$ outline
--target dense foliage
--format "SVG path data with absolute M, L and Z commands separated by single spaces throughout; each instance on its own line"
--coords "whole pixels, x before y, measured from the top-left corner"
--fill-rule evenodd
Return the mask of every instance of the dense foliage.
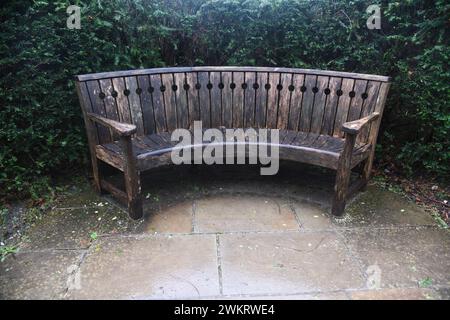
M 0 195 L 32 192 L 40 178 L 86 164 L 87 149 L 81 114 L 74 90 L 73 74 L 157 66 L 222 65 L 247 65 L 301 67 L 372 73 L 393 76 L 393 83 L 384 119 L 377 158 L 394 164 L 406 174 L 424 172 L 448 177 L 450 154 L 449 147 L 450 111 L 449 35 L 450 3 L 444 0 L 428 1 L 424 0 L 382 1 L 381 5 L 383 17 L 381 30 L 368 30 L 366 8 L 377 1 L 349 0 L 221 0 L 101 0 L 83 1 L 17 0 L 4 2 L 0 12 L 1 33 L 0 60 L 1 73 L 0 146 Z M 81 5 L 81 30 L 68 29 L 66 8 L 70 4 Z

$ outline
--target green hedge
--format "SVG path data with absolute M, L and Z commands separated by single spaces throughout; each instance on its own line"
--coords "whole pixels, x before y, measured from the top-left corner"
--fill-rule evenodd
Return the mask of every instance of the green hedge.
M 31 1 L 6 1 L 0 10 L 1 30 L 0 64 L 1 68 L 0 151 L 0 195 L 34 192 L 33 187 L 39 179 L 60 173 L 68 169 L 87 165 L 87 148 L 81 114 L 74 90 L 73 74 L 157 66 L 220 65 L 247 65 L 315 68 L 391 75 L 394 80 L 383 122 L 377 158 L 394 164 L 407 175 L 416 172 L 449 176 L 450 90 L 448 26 L 450 6 L 446 0 L 426 1 L 414 0 L 381 2 L 383 17 L 381 30 L 369 30 L 366 26 L 366 8 L 377 1 L 316 0 L 245 0 L 201 1 L 138 0 L 54 1 Z M 69 30 L 66 26 L 68 4 L 79 4 L 82 9 L 81 30 Z

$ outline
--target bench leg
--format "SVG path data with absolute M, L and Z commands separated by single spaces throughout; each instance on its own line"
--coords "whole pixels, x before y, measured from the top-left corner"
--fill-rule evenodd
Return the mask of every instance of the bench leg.
M 128 172 L 124 173 L 126 191 L 127 197 L 127 202 L 129 217 L 135 220 L 139 219 L 143 217 L 143 212 L 141 190 L 140 181 L 140 177 L 139 173 L 135 170 L 131 173 L 129 169 Z
M 137 170 L 135 158 L 133 154 L 133 149 L 130 135 L 125 137 L 121 137 L 122 150 L 123 150 L 125 159 L 124 164 L 124 176 L 127 202 L 128 210 L 130 218 L 137 220 L 143 217 L 142 199 L 141 194 L 140 178 L 140 174 L 138 170 Z
M 96 190 L 99 194 L 102 192 L 100 178 L 100 172 L 98 159 L 96 158 L 95 154 L 91 156 L 91 160 L 93 173 L 94 182 L 94 186 Z
M 350 178 L 351 172 L 351 162 L 352 150 L 355 143 L 356 137 L 355 135 L 346 135 L 346 141 L 345 139 L 344 149 L 339 159 L 334 189 L 334 195 L 332 203 L 332 214 L 336 216 L 341 216 L 344 212 Z
M 334 195 L 332 205 L 332 214 L 336 216 L 341 216 L 344 212 L 345 207 L 351 171 L 350 168 L 338 168 L 334 189 Z

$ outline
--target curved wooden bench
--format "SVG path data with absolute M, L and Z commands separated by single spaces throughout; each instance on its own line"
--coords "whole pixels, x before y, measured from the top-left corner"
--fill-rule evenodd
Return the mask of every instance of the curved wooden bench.
M 354 192 L 365 187 L 370 176 L 375 146 L 382 114 L 390 85 L 388 77 L 373 75 L 328 71 L 282 68 L 252 67 L 185 67 L 174 68 L 145 69 L 80 75 L 76 77 L 76 86 L 85 121 L 91 155 L 95 184 L 98 191 L 107 190 L 127 204 L 130 216 L 134 219 L 142 218 L 142 201 L 140 189 L 140 172 L 161 165 L 171 164 L 170 153 L 176 144 L 170 140 L 171 132 L 178 128 L 192 129 L 194 121 L 202 121 L 203 128 L 255 128 L 258 135 L 258 128 L 279 129 L 279 142 L 280 158 L 303 162 L 337 170 L 332 210 L 333 215 L 342 215 L 346 199 Z M 125 192 L 101 178 L 99 170 L 99 160 L 123 171 L 125 179 Z M 358 166 L 360 178 L 349 187 L 351 170 Z

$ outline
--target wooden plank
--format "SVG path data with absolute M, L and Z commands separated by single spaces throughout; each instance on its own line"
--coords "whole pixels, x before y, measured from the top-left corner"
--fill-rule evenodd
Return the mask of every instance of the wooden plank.
M 103 80 L 99 80 L 100 88 L 101 90 L 105 95 L 104 99 L 103 99 L 105 107 L 106 116 L 109 120 L 110 119 L 117 121 L 121 121 L 119 119 L 116 102 L 115 98 L 111 95 L 113 95 L 114 87 L 113 87 L 111 79 L 101 79 Z
M 361 112 L 360 118 L 365 117 L 374 112 L 375 106 L 377 100 L 378 94 L 380 87 L 380 82 L 373 81 L 369 81 L 366 90 L 366 99 L 364 100 L 363 105 Z M 370 126 L 369 128 L 363 128 L 357 139 L 357 142 L 363 142 L 363 143 L 367 142 L 368 135 L 370 130 Z
M 167 130 L 172 131 L 177 128 L 177 110 L 176 91 L 172 89 L 174 89 L 174 79 L 173 74 L 161 74 L 162 78 L 163 88 L 165 89 L 162 93 L 164 97 L 165 110 L 166 116 L 167 126 Z
M 255 96 L 256 94 L 254 86 L 256 82 L 256 75 L 253 71 L 249 73 L 245 73 L 245 83 L 246 87 L 244 90 L 244 95 L 245 99 L 244 106 L 244 119 L 243 123 L 245 128 L 249 128 L 254 126 L 255 110 Z
M 278 98 L 278 93 L 277 86 L 280 80 L 280 73 L 269 73 L 269 77 L 268 82 L 269 85 L 267 94 L 268 96 L 267 100 L 266 121 L 266 128 L 276 129 L 277 125 L 277 120 Z
M 211 126 L 210 100 L 210 96 L 208 87 L 209 81 L 209 76 L 207 72 L 198 72 L 198 84 L 201 86 L 198 90 L 199 94 L 200 108 L 200 112 L 202 124 L 203 128 L 210 128 Z
M 365 80 L 356 80 L 355 83 L 353 90 L 350 92 L 351 96 L 351 100 L 350 104 L 347 118 L 347 122 L 355 120 L 360 119 L 361 114 L 364 100 L 362 96 L 362 94 L 366 91 L 367 85 L 367 81 Z
M 220 127 L 222 122 L 222 100 L 221 96 L 222 90 L 218 87 L 221 82 L 221 76 L 220 72 L 211 72 L 209 76 L 210 78 L 210 97 L 211 105 L 210 103 L 211 109 L 210 108 L 211 116 L 211 127 L 216 128 Z
M 126 87 L 129 93 L 128 98 L 129 105 L 131 117 L 132 119 L 132 123 L 136 125 L 137 131 L 137 135 L 144 135 L 144 129 L 142 112 L 139 95 L 137 93 L 138 86 L 136 77 L 126 77 L 125 80 Z
M 222 125 L 227 128 L 231 128 L 233 123 L 233 90 L 231 90 L 230 86 L 232 82 L 232 72 L 224 72 L 221 74 L 222 78 L 223 87 L 222 92 Z
M 343 137 L 343 133 L 341 130 L 342 124 L 346 121 L 351 100 L 349 94 L 353 89 L 354 84 L 354 80 L 345 78 L 342 81 L 341 90 L 340 88 L 342 94 L 339 99 L 337 110 L 334 123 L 333 135 L 339 137 Z
M 128 99 L 124 93 L 126 89 L 126 86 L 123 78 L 113 78 L 112 80 L 113 86 L 117 96 L 116 97 L 116 103 L 120 122 L 124 122 L 127 123 L 132 124 L 132 120 L 128 103 Z
M 279 85 L 281 90 L 279 90 L 278 112 L 277 119 L 277 129 L 287 129 L 288 127 L 290 108 L 291 95 L 291 91 L 289 91 L 289 87 L 292 83 L 292 74 L 282 73 L 280 76 L 280 81 Z
M 311 127 L 311 123 L 312 115 L 314 100 L 314 95 L 313 89 L 316 85 L 317 80 L 317 76 L 313 75 L 305 75 L 305 87 L 306 91 L 303 93 L 303 97 L 301 109 L 300 123 L 299 130 L 305 132 L 309 132 Z
M 86 83 L 84 82 L 76 82 L 76 89 L 86 127 L 86 132 L 91 153 L 91 158 L 93 161 L 93 166 L 96 167 L 95 152 L 94 146 L 98 144 L 98 135 L 96 126 L 87 119 L 87 113 L 93 112 L 91 103 Z M 95 167 L 94 169 L 94 173 L 96 172 Z
M 152 96 L 153 94 L 153 99 L 154 115 L 156 126 L 156 132 L 162 132 L 167 131 L 167 127 L 163 95 L 161 91 L 162 82 L 161 81 L 161 74 L 150 75 L 150 84 L 153 89 Z
M 264 128 L 265 126 L 266 117 L 267 99 L 267 91 L 265 87 L 268 82 L 268 73 L 263 72 L 259 72 L 257 75 L 257 79 L 258 89 L 256 90 L 255 117 L 255 126 L 259 128 Z
M 292 80 L 293 90 L 291 94 L 291 99 L 289 115 L 288 130 L 298 130 L 299 126 L 299 122 L 301 113 L 301 107 L 302 103 L 303 93 L 301 89 L 304 84 L 304 75 L 300 74 L 294 74 Z
M 336 114 L 339 98 L 337 91 L 341 89 L 342 79 L 333 77 L 330 78 L 327 90 L 328 95 L 324 109 L 324 113 L 322 127 L 321 132 L 322 134 L 333 135 L 334 126 L 334 122 Z
M 197 80 L 197 73 L 191 72 L 193 73 L 187 73 L 186 75 L 186 79 L 188 87 L 189 87 L 187 91 L 188 95 L 189 118 L 189 128 L 193 128 L 193 122 L 199 120 L 201 120 L 200 110 L 199 95 L 197 88 L 196 90 Z
M 177 117 L 178 123 L 177 128 L 189 128 L 189 116 L 188 95 L 188 91 L 186 86 L 187 82 L 186 78 L 186 74 L 182 73 L 174 73 L 174 83 L 176 86 L 177 90 L 175 91 L 177 104 Z
M 244 99 L 244 95 L 245 91 L 243 90 L 242 85 L 244 82 L 244 72 L 234 72 L 233 75 L 233 83 L 235 86 L 233 90 L 233 128 L 243 128 L 243 123 Z
M 371 151 L 369 155 L 363 170 L 363 176 L 366 181 L 370 178 L 373 161 L 375 149 L 375 145 L 377 140 L 379 128 L 385 104 L 390 86 L 390 83 L 382 83 L 379 90 L 374 110 L 372 111 L 380 113 L 379 119 L 371 123 L 370 131 L 369 132 L 368 143 L 372 145 Z
M 127 204 L 127 194 L 123 191 L 118 188 L 111 183 L 105 180 L 101 180 L 101 187 L 112 194 L 115 197 L 123 204 Z
M 156 132 L 156 128 L 154 114 L 152 95 L 150 87 L 149 77 L 145 75 L 137 77 L 138 86 L 141 91 L 140 97 L 142 110 L 142 114 L 144 129 L 144 134 L 151 134 Z
M 325 93 L 325 90 L 328 86 L 329 81 L 329 77 L 319 76 L 317 80 L 316 86 L 313 88 L 316 92 L 314 98 L 314 104 L 312 113 L 311 132 L 319 134 L 321 131 L 324 113 L 327 96 Z
M 106 78 L 132 76 L 143 75 L 160 74 L 162 73 L 207 72 L 219 71 L 224 72 L 274 72 L 287 73 L 308 74 L 321 76 L 337 77 L 355 79 L 361 79 L 387 82 L 391 80 L 391 78 L 385 76 L 353 73 L 337 71 L 318 70 L 312 69 L 287 68 L 269 67 L 241 67 L 234 66 L 230 67 L 179 67 L 163 68 L 141 69 L 122 71 L 107 72 L 81 75 L 76 76 L 78 81 L 82 81 Z
M 106 114 L 105 107 L 103 100 L 100 96 L 102 92 L 101 91 L 98 81 L 95 80 L 86 82 L 93 112 L 107 118 Z M 96 125 L 98 134 L 99 142 L 101 144 L 106 143 L 112 140 L 112 136 L 108 128 L 100 125 Z

